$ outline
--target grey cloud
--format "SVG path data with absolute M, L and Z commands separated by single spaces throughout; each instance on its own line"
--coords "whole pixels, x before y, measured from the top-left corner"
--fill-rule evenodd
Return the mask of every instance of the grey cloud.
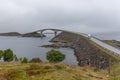
M 120 12 L 119 5 L 120 1 L 118 0 L 0 0 L 0 32 L 15 31 L 24 32 L 28 31 L 26 32 L 43 28 L 57 28 L 61 29 L 77 31 L 84 32 L 104 32 L 115 31 L 119 31 L 120 27 L 119 29 L 120 23 L 119 24 L 120 16 Z

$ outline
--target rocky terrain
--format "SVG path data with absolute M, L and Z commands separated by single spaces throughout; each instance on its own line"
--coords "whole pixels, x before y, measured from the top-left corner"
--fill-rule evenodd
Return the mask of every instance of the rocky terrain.
M 115 57 L 111 55 L 111 53 L 105 50 L 97 45 L 93 42 L 88 39 L 90 38 L 86 38 L 80 35 L 74 33 L 68 32 L 62 32 L 62 33 L 58 35 L 51 40 L 53 42 L 57 42 L 58 44 L 58 42 L 65 45 L 66 46 L 65 44 L 71 48 L 74 49 L 75 54 L 79 63 L 77 63 L 81 66 L 89 65 L 93 67 L 98 67 L 96 68 L 104 69 L 109 66 L 116 62 L 118 62 L 118 61 Z M 59 46 L 61 46 L 60 44 Z

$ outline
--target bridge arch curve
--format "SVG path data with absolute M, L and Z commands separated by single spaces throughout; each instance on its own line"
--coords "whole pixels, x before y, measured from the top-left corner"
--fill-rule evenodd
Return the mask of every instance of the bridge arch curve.
M 56 32 L 61 31 L 65 31 L 63 30 L 57 29 L 47 28 L 45 29 L 43 29 L 35 31 L 36 32 L 43 32 L 49 30 L 54 31 L 58 31 Z
M 59 33 L 57 32 L 61 32 L 65 30 L 56 29 L 48 28 L 44 29 L 41 29 L 33 32 L 37 33 L 35 32 L 39 33 L 38 32 L 42 34 L 44 34 L 42 33 L 49 30 L 54 32 L 55 36 Z

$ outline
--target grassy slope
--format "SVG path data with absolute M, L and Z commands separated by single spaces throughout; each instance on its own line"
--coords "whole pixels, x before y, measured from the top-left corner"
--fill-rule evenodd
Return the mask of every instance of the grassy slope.
M 116 64 L 111 67 L 111 71 L 110 75 L 111 75 L 113 80 L 120 80 L 120 62 Z M 115 44 L 119 44 L 118 43 L 120 44 L 120 42 L 116 40 L 103 40 L 103 42 L 105 42 L 119 49 L 120 49 L 120 47 Z
M 104 42 L 117 48 L 120 49 L 120 41 L 114 40 L 101 40 Z
M 60 63 L 34 63 L 22 64 L 18 62 L 9 62 L 11 63 L 6 62 L 2 63 L 1 61 L 0 66 L 0 80 L 113 80 L 108 78 L 110 78 L 110 75 L 109 77 L 106 70 L 98 71 L 97 69 L 91 68 L 87 66 L 83 67 L 75 66 L 70 66 Z
M 110 72 L 111 80 L 120 80 L 120 62 L 116 64 L 115 63 L 112 67 L 111 65 Z

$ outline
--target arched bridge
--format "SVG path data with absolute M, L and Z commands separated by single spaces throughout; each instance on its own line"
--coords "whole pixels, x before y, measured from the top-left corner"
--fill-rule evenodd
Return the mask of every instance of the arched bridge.
M 78 42 L 76 43 L 77 47 L 75 47 L 78 52 L 78 55 L 76 56 L 81 56 L 80 58 L 78 57 L 78 60 L 79 64 L 84 63 L 88 64 L 88 62 L 92 61 L 90 60 L 93 60 L 92 63 L 90 64 L 95 65 L 97 65 L 99 67 L 98 65 L 103 65 L 108 66 L 109 60 L 110 58 L 110 63 L 111 61 L 110 57 L 109 59 L 108 56 L 112 56 L 115 58 L 114 56 L 117 56 L 118 61 L 119 59 L 120 61 L 120 50 L 110 45 L 103 42 L 99 39 L 93 36 L 87 34 L 75 32 L 64 30 L 56 29 L 48 28 L 46 29 L 42 29 L 31 32 L 32 33 L 39 33 L 43 34 L 43 32 L 49 30 L 53 31 L 56 37 L 62 36 L 59 38 L 63 39 L 67 39 L 65 40 L 71 39 L 73 44 L 74 42 Z M 58 32 L 61 32 L 66 33 L 61 35 L 56 36 Z M 102 47 L 102 51 L 100 51 L 101 49 Z M 97 60 L 95 60 L 92 59 L 96 59 L 98 60 L 96 61 Z M 106 54 L 106 51 L 108 53 Z M 104 53 L 105 53 L 105 55 L 103 55 Z M 104 57 L 106 56 L 107 55 L 107 56 L 108 57 Z M 101 62 L 99 63 L 100 62 L 96 62 L 99 61 Z M 90 45 L 92 44 L 93 46 Z M 81 36 L 83 37 L 80 37 Z M 85 45 L 82 45 L 83 44 Z M 82 52 L 79 52 L 80 51 Z M 111 54 L 112 52 L 112 55 Z
M 88 40 L 92 41 L 103 48 L 107 50 L 108 50 L 116 55 L 120 55 L 120 50 L 110 45 L 103 42 L 99 39 L 93 36 L 88 36 L 88 34 L 81 33 L 68 31 L 67 30 L 55 29 L 49 28 L 45 28 L 47 29 L 42 29 L 31 32 L 32 33 L 40 32 L 42 35 L 44 31 L 50 30 L 54 32 L 55 36 L 56 36 L 58 32 L 62 32 L 63 31 L 72 33 L 81 35 L 87 38 L 91 38 Z
M 55 36 L 56 36 L 58 32 L 61 32 L 66 30 L 55 29 L 49 28 L 45 28 L 47 29 L 41 29 L 33 32 L 31 33 L 35 33 L 35 32 L 43 34 L 44 31 L 50 30 L 54 32 Z

